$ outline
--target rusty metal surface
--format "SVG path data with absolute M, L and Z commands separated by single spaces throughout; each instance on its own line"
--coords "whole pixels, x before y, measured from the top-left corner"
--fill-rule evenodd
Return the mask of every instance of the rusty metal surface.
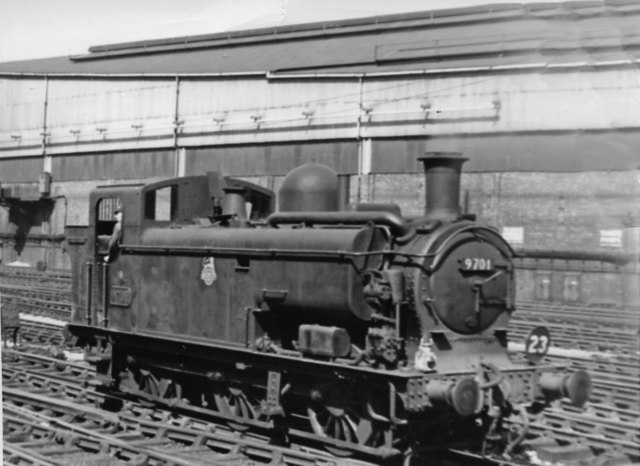
M 133 290 L 135 298 L 130 311 L 128 306 L 113 309 L 112 318 L 116 326 L 165 331 L 244 342 L 248 316 L 242 310 L 264 303 L 269 309 L 308 314 L 320 311 L 336 315 L 353 312 L 365 319 L 373 312 L 365 302 L 361 287 L 349 262 L 321 259 L 322 251 L 354 251 L 362 243 L 360 230 L 319 230 L 304 233 L 291 229 L 268 229 L 264 230 L 242 229 L 230 230 L 213 228 L 187 231 L 158 229 L 145 231 L 139 250 L 133 244 L 130 248 L 133 255 L 125 254 L 112 266 L 112 279 Z M 243 262 L 233 257 L 214 257 L 206 252 L 206 246 L 233 249 L 252 248 L 256 253 Z M 269 252 L 300 250 L 303 257 L 297 260 L 274 259 Z M 178 250 L 182 246 L 194 248 L 193 254 L 179 254 L 184 257 L 168 257 L 161 252 L 167 249 Z M 304 260 L 304 251 L 316 252 L 317 258 L 310 262 Z M 144 254 L 144 247 L 157 250 Z

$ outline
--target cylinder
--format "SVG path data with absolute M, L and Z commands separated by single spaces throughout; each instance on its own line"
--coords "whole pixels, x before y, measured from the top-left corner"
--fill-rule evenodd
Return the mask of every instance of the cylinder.
M 428 383 L 426 387 L 426 393 L 431 403 L 438 404 L 445 404 L 451 406 L 460 416 L 469 416 L 477 412 L 479 407 L 480 391 L 478 383 L 472 378 L 465 378 L 457 381 L 433 380 Z
M 235 214 L 237 222 L 247 222 L 247 217 L 245 195 L 245 188 L 228 187 L 224 189 L 223 213 L 228 214 Z
M 568 397 L 574 406 L 582 406 L 588 399 L 591 393 L 592 385 L 590 376 L 587 372 L 580 370 L 569 375 L 565 374 L 547 373 L 543 373 L 540 377 L 538 384 L 547 397 L 552 400 L 562 397 Z
M 460 217 L 460 179 L 462 166 L 468 159 L 458 153 L 442 152 L 427 152 L 424 157 L 417 159 L 423 163 L 425 176 L 426 190 L 426 205 L 425 216 L 430 220 L 452 221 Z

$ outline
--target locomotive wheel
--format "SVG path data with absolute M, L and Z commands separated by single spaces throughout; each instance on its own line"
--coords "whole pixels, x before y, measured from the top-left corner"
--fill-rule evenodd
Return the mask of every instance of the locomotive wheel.
M 256 419 L 257 417 L 255 410 L 242 390 L 239 389 L 229 388 L 227 394 L 215 394 L 214 397 L 219 410 L 225 414 L 245 419 Z
M 182 386 L 174 381 L 173 380 L 165 379 L 164 378 L 160 380 L 160 396 L 161 398 L 174 400 L 178 402 L 183 400 L 182 395 Z
M 158 381 L 154 375 L 150 371 L 144 370 L 140 370 L 140 374 L 139 379 L 137 382 L 139 390 L 144 393 L 152 396 L 159 397 L 160 389 L 160 385 Z
M 138 376 L 139 377 L 133 377 L 137 385 L 137 390 L 147 395 L 154 397 L 177 402 L 182 400 L 182 386 L 178 383 L 172 380 L 164 378 L 157 379 L 149 370 L 140 370 Z
M 332 407 L 316 403 L 307 407 L 308 418 L 312 431 L 319 436 L 334 439 L 357 445 L 371 447 L 379 447 L 384 445 L 388 429 L 381 423 L 357 415 L 342 407 Z M 350 456 L 351 452 L 336 447 L 326 446 L 327 450 L 338 456 Z
M 222 392 L 214 393 L 214 397 L 215 403 L 219 412 L 225 415 L 245 420 L 257 420 L 259 416 L 259 412 L 249 400 L 247 396 L 241 389 L 232 388 L 228 388 Z M 241 431 L 246 431 L 249 427 L 238 423 L 229 422 L 229 426 L 236 430 Z

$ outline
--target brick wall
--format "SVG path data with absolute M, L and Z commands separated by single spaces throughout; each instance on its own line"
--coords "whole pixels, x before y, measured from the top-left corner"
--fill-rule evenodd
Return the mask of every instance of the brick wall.
M 544 249 L 622 251 L 621 246 L 601 246 L 600 230 L 619 230 L 640 220 L 640 190 L 639 173 L 635 171 L 612 171 L 607 172 L 559 173 L 479 173 L 463 174 L 461 204 L 468 202 L 468 212 L 477 214 L 479 218 L 499 228 L 508 227 L 522 227 L 524 235 L 522 247 Z M 369 175 L 362 177 L 360 198 L 366 202 L 398 202 L 406 216 L 421 215 L 424 210 L 424 180 L 421 174 L 405 175 Z M 357 177 L 352 177 L 351 189 L 352 199 L 357 185 Z
M 600 230 L 620 230 L 631 224 L 640 224 L 640 172 L 636 170 L 569 173 L 518 172 L 514 173 L 463 173 L 461 203 L 481 219 L 501 229 L 505 227 L 522 227 L 524 243 L 518 247 L 546 249 L 622 251 L 621 246 L 601 246 Z M 424 176 L 420 173 L 407 174 L 376 174 L 350 177 L 350 201 L 398 203 L 406 216 L 419 216 L 425 211 Z M 51 218 L 50 232 L 54 235 L 64 233 L 64 225 L 86 225 L 88 221 L 88 192 L 99 184 L 117 183 L 115 180 L 101 181 L 58 182 L 54 184 L 52 193 L 55 203 Z M 277 192 L 284 178 L 280 176 L 243 177 Z M 0 232 L 13 232 L 6 209 L 0 207 Z M 54 254 L 56 263 L 66 264 L 65 259 Z

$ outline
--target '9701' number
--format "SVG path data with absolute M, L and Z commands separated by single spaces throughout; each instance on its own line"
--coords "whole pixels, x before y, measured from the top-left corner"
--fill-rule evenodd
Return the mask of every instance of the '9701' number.
M 462 259 L 462 269 L 466 271 L 490 271 L 494 269 L 494 265 L 493 260 L 489 258 L 470 257 Z

